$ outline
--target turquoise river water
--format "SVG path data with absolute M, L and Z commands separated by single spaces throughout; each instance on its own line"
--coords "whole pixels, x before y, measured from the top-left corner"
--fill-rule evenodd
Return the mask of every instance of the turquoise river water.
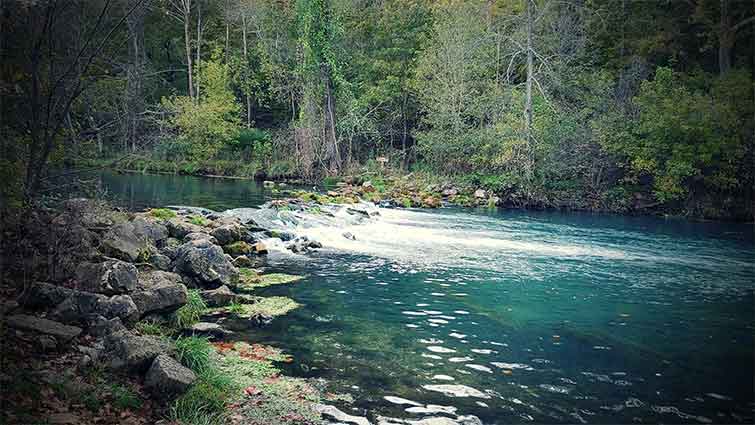
M 294 356 L 296 362 L 285 366 L 290 374 L 327 380 L 329 392 L 352 395 L 354 403 L 337 405 L 349 414 L 414 419 L 427 416 L 412 407 L 435 405 L 435 416 L 476 415 L 485 424 L 526 423 L 753 423 L 755 272 L 755 246 L 752 224 L 697 223 L 656 218 L 444 208 L 436 211 L 380 209 L 380 216 L 365 223 L 299 226 L 295 231 L 323 242 L 324 249 L 303 256 L 276 249 L 268 258 L 267 270 L 306 275 L 306 279 L 293 285 L 266 289 L 266 294 L 290 296 L 303 306 L 264 329 L 241 332 L 246 340 L 275 344 Z M 119 202 L 132 208 L 178 204 L 224 209 L 257 206 L 275 194 L 250 181 L 213 180 L 170 176 L 134 176 L 107 174 L 100 176 L 102 185 Z M 357 240 L 344 239 L 342 232 L 350 231 Z M 460 388 L 467 390 L 466 398 L 452 392 Z

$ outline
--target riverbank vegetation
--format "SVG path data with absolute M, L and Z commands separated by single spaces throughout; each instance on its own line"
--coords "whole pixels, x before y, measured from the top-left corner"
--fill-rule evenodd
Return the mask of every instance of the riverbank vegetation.
M 752 218 L 753 162 L 753 3 L 739 0 L 642 3 L 619 0 L 577 1 L 518 0 L 304 1 L 102 0 L 82 2 L 11 2 L 4 5 L 2 162 L 3 179 L 16 182 L 3 187 L 3 195 L 10 200 L 29 200 L 50 186 L 62 167 L 106 166 L 139 171 L 318 180 L 324 177 L 355 174 L 367 168 L 471 183 L 495 193 L 501 199 L 524 207 L 679 213 L 695 217 Z

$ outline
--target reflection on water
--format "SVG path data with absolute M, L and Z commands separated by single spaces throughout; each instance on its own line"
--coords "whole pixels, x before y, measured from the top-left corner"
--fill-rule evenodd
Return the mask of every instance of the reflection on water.
M 268 259 L 270 269 L 308 275 L 306 279 L 290 286 L 266 288 L 266 293 L 287 295 L 305 305 L 266 329 L 238 328 L 248 340 L 274 343 L 296 356 L 289 373 L 328 380 L 330 392 L 352 394 L 356 402 L 339 407 L 352 413 L 415 419 L 431 416 L 477 415 L 484 423 L 748 423 L 753 421 L 754 253 L 752 226 L 571 214 L 466 211 L 450 209 L 433 212 L 382 209 L 379 216 L 357 224 L 340 210 L 332 217 L 268 217 L 273 222 L 322 241 L 326 248 L 311 256 L 275 251 Z M 116 194 L 129 187 L 134 204 L 188 204 L 219 209 L 257 206 L 268 194 L 246 182 L 215 181 L 189 184 L 150 175 L 140 182 L 121 176 L 108 188 Z M 357 240 L 342 237 L 348 230 Z

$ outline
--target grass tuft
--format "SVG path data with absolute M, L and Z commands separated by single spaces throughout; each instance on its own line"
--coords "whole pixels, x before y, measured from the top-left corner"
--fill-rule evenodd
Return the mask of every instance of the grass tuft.
M 175 342 L 177 360 L 197 373 L 201 373 L 210 368 L 211 358 L 213 352 L 213 348 L 208 339 L 203 337 L 189 336 L 191 337 L 179 337 Z
M 188 328 L 198 322 L 202 314 L 207 308 L 207 307 L 198 290 L 194 289 L 188 290 L 187 303 L 176 311 L 174 314 L 174 319 L 176 326 L 180 329 Z

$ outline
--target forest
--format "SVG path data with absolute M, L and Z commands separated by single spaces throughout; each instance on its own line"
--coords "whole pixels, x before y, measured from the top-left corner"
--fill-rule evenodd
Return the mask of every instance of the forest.
M 755 424 L 753 320 L 755 316 L 755 0 L 0 0 L 0 424 L 197 425 L 272 425 Z
M 4 200 L 15 205 L 38 198 L 58 176 L 80 168 L 107 167 L 141 171 L 320 181 L 365 170 L 388 170 L 424 181 L 448 180 L 481 187 L 499 195 L 508 206 L 622 212 L 670 213 L 694 217 L 748 219 L 753 217 L 755 90 L 753 85 L 754 5 L 748 0 L 650 0 L 127 0 L 17 1 L 2 2 L 0 158 Z

